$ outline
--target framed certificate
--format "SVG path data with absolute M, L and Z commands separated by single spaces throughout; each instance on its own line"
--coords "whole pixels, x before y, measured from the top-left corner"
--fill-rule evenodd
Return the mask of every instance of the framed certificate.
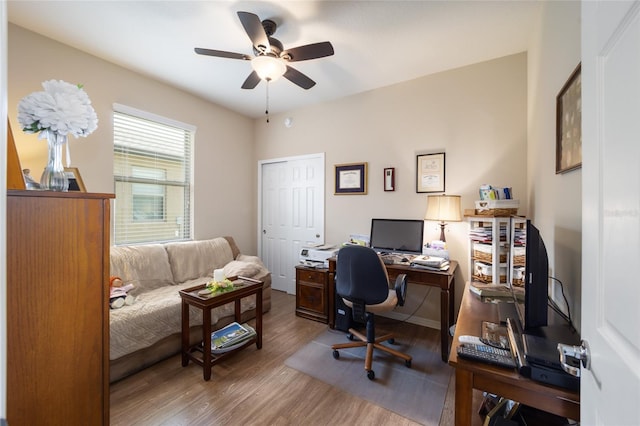
M 356 163 L 335 165 L 335 195 L 355 194 L 364 195 L 367 193 L 367 162 L 362 163 Z
M 445 153 L 436 153 L 434 154 L 423 154 L 417 156 L 416 189 L 417 193 L 445 192 Z

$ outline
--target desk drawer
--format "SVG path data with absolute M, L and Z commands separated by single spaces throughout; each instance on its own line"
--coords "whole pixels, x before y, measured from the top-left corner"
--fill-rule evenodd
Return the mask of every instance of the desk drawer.
M 313 283 L 317 283 L 324 284 L 326 279 L 327 272 L 323 270 L 305 269 L 300 269 L 300 267 L 297 271 L 297 280 L 302 281 Z

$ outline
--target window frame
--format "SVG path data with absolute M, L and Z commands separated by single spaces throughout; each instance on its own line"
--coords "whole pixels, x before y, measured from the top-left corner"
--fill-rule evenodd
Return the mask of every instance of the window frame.
M 113 161 L 114 191 L 116 196 L 112 229 L 114 245 L 130 245 L 192 240 L 194 233 L 193 171 L 195 136 L 196 130 L 195 126 L 123 105 L 113 103 Z M 139 119 L 142 126 L 146 121 L 162 126 L 167 126 L 184 132 L 185 137 L 183 151 L 169 152 L 152 151 L 144 148 L 134 148 L 118 137 L 117 132 L 125 128 L 116 129 L 116 118 L 118 114 L 123 114 L 134 120 Z M 135 219 L 133 204 L 134 191 L 132 186 L 136 184 L 148 184 L 161 186 L 163 190 L 163 216 L 158 219 Z M 129 232 L 128 228 L 120 233 L 117 226 L 131 227 L 146 225 L 151 227 L 165 225 L 165 229 L 158 231 L 157 238 L 153 238 L 153 229 L 145 238 L 141 233 L 136 239 L 136 231 Z M 153 176 L 141 177 L 134 176 L 133 168 L 144 168 L 164 171 L 164 180 Z M 163 167 L 162 161 L 168 164 L 174 161 L 178 166 L 178 170 L 183 170 L 185 180 L 175 180 L 181 176 L 169 176 L 169 171 Z M 118 194 L 123 191 L 121 184 L 130 185 L 125 191 L 129 200 L 123 200 L 121 205 L 128 205 L 130 211 L 122 212 L 118 209 Z M 182 195 L 183 203 L 171 202 L 169 194 L 173 187 L 173 191 L 183 189 Z M 178 235 L 174 238 L 167 236 L 167 225 L 174 222 L 182 228 L 175 231 Z M 138 156 L 142 162 L 150 160 L 148 164 L 139 164 L 128 159 L 128 155 Z M 168 213 L 171 203 L 178 208 L 178 213 L 185 213 L 172 216 Z M 124 166 L 129 167 L 129 172 L 118 174 L 117 168 Z M 121 214 L 131 214 L 128 219 L 122 220 Z M 118 159 L 119 154 L 126 158 Z M 153 163 L 158 158 L 159 164 Z

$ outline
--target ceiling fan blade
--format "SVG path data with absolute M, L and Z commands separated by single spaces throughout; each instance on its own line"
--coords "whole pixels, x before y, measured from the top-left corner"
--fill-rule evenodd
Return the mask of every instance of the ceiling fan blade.
M 319 58 L 334 55 L 334 50 L 332 44 L 329 42 L 319 42 L 321 43 L 316 43 L 288 49 L 282 52 L 280 56 L 286 59 L 287 55 L 290 62 L 301 61 Z
M 195 52 L 198 54 L 211 56 L 234 59 L 251 60 L 252 58 L 251 56 L 243 54 L 231 52 L 216 50 L 200 48 L 194 48 Z
M 243 89 L 252 89 L 256 87 L 257 85 L 261 80 L 257 73 L 253 70 L 252 72 L 247 78 L 241 87 Z
M 287 69 L 283 76 L 295 84 L 306 90 L 307 90 L 314 86 L 316 82 L 312 80 L 304 74 L 298 71 L 291 67 L 287 66 Z
M 270 45 L 268 37 L 258 16 L 249 12 L 238 11 L 237 14 L 246 32 L 255 48 L 262 52 L 270 50 Z

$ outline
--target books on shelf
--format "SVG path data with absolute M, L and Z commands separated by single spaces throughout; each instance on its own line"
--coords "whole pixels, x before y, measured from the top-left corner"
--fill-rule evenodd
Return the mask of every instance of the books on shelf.
M 471 282 L 468 290 L 482 298 L 498 299 L 499 298 L 512 299 L 514 294 L 518 300 L 524 300 L 524 289 L 516 286 L 513 287 L 513 290 L 505 284 L 498 284 L 475 282 Z
M 439 271 L 444 271 L 448 270 L 450 264 L 449 260 L 443 257 L 433 256 L 421 255 L 413 258 L 410 265 L 413 267 L 432 270 Z
M 247 324 L 241 324 L 234 322 L 218 330 L 214 331 L 211 335 L 211 351 L 214 353 L 220 353 L 232 350 L 240 346 L 250 339 L 257 335 L 256 334 L 255 330 Z
M 503 284 L 482 283 L 478 282 L 472 282 L 469 287 L 470 291 L 479 296 L 484 297 L 490 296 L 493 297 L 498 297 L 502 296 L 507 297 L 511 297 L 511 291 L 509 287 Z

